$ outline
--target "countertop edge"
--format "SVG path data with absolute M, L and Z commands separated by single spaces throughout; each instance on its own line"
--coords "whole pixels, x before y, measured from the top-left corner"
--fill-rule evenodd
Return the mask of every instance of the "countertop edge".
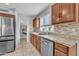
M 48 38 L 44 35 L 39 35 L 39 33 L 34 32 L 30 32 L 30 34 L 38 35 L 38 36 L 46 38 L 50 40 L 51 41 L 59 43 L 64 45 L 70 47 L 74 46 L 77 42 L 72 43 L 74 44 L 63 43 L 65 42 L 60 42 L 56 40 L 52 40 L 49 38 Z M 60 38 L 60 37 L 59 36 L 59 38 Z

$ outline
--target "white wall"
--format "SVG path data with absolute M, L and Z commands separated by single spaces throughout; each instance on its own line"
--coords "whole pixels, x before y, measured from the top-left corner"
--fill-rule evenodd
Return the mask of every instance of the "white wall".
M 20 24 L 23 25 L 27 25 L 27 21 L 28 17 L 25 16 L 27 15 L 19 14 L 20 18 Z
M 47 15 L 45 14 L 50 14 L 51 16 L 51 7 L 50 6 L 47 8 L 38 15 L 40 17 Z
M 23 25 L 27 25 L 27 37 L 26 35 L 27 39 L 26 39 L 28 43 L 29 41 L 30 43 L 30 31 L 32 31 L 32 17 L 31 17 L 24 15 L 20 14 L 20 19 L 21 17 L 20 22 L 20 24 Z
M 32 31 L 32 17 L 27 16 L 18 14 L 18 12 L 16 12 L 16 47 L 17 49 L 20 42 L 20 25 L 27 25 L 27 37 L 26 35 L 27 39 L 26 38 L 27 42 L 30 42 L 30 38 L 29 40 L 30 36 L 30 31 Z
M 38 17 L 40 17 L 40 26 L 43 25 L 43 20 L 42 22 L 43 19 L 41 18 L 49 16 L 50 17 L 49 20 L 46 20 L 49 18 L 45 19 L 46 25 L 48 21 L 49 23 L 50 22 L 51 25 L 51 7 L 50 6 L 48 7 L 39 14 Z M 43 26 L 44 27 L 40 27 L 41 32 L 45 27 L 47 28 L 47 26 Z
M 27 22 L 27 42 L 30 42 L 30 33 L 32 30 L 32 18 L 29 18 Z
M 17 49 L 20 42 L 20 19 L 18 14 L 19 13 L 15 11 L 16 18 L 15 21 L 15 41 L 16 47 Z
M 27 16 L 18 14 L 18 12 L 15 12 L 16 18 L 16 47 L 17 49 L 20 42 L 20 25 L 27 25 L 27 37 L 26 35 L 27 39 L 26 39 L 28 43 L 29 41 L 30 43 L 30 31 L 32 31 L 32 17 Z

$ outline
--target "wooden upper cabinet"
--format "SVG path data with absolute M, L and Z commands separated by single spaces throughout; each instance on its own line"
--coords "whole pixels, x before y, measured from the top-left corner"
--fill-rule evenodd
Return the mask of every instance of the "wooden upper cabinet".
M 33 27 L 35 27 L 35 19 L 33 19 Z
M 73 3 L 63 3 L 61 4 L 60 5 L 60 9 L 61 13 L 59 14 L 61 17 L 60 22 L 70 22 L 75 21 L 75 4 Z
M 36 18 L 36 28 L 39 28 L 40 26 L 40 18 Z
M 35 28 L 39 28 L 40 26 L 40 18 L 37 17 L 33 19 L 33 27 Z
M 52 24 L 57 24 L 62 23 L 71 22 L 75 21 L 75 4 L 73 3 L 59 3 L 52 6 Z
M 76 4 L 77 8 L 76 6 L 77 10 L 76 8 L 76 13 L 77 17 L 76 15 L 77 21 L 78 23 L 79 21 L 79 3 Z
M 54 4 L 56 5 L 52 6 L 52 19 L 53 25 L 55 23 L 59 23 L 59 12 L 60 14 L 59 5 L 61 4 Z

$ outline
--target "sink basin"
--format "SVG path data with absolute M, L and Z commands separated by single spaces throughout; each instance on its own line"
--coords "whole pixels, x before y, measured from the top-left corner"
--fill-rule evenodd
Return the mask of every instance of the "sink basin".
M 40 32 L 39 35 L 47 35 L 47 33 L 45 32 Z
M 46 35 L 46 33 L 39 33 L 39 35 Z

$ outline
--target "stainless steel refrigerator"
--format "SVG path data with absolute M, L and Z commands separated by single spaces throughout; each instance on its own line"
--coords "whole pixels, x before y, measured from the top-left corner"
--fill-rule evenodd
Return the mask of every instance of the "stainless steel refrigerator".
M 4 54 L 15 50 L 15 25 L 14 18 L 8 17 L 6 17 L 0 16 L 0 54 Z

